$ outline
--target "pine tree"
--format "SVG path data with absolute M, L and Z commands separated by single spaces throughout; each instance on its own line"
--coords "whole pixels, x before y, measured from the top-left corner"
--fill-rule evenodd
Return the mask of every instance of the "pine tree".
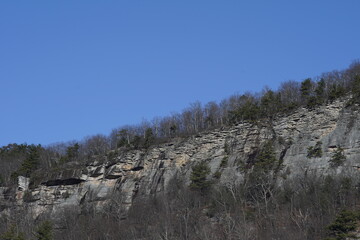
M 37 168 L 39 164 L 39 160 L 40 156 L 39 155 L 39 151 L 41 148 L 41 146 L 40 145 L 36 146 L 35 145 L 31 145 L 27 147 L 30 149 L 27 157 L 22 164 L 17 174 L 20 175 L 22 175 L 26 177 L 30 177 L 30 174 Z
M 208 179 L 207 181 L 207 177 L 210 173 L 210 169 L 206 162 L 203 161 L 198 163 L 192 167 L 192 172 L 190 178 L 191 182 L 190 187 L 191 189 L 196 190 L 203 192 L 209 188 L 211 184 L 211 183 Z
M 272 144 L 269 140 L 263 147 L 258 155 L 256 159 L 255 166 L 255 170 L 262 170 L 266 172 L 268 172 L 271 170 L 273 170 L 276 165 L 276 164 L 278 161 L 275 155 L 275 152 Z
M 301 92 L 301 96 L 306 103 L 308 99 L 311 96 L 311 92 L 313 84 L 310 78 L 305 79 L 301 84 L 301 88 L 300 90 Z
M 343 210 L 337 217 L 333 223 L 328 226 L 328 228 L 331 232 L 330 235 L 336 237 L 334 238 L 327 238 L 329 239 L 340 240 L 344 240 L 349 238 L 350 237 L 355 237 L 350 233 L 355 230 L 356 230 L 357 226 L 357 222 L 360 218 L 358 213 L 346 210 Z

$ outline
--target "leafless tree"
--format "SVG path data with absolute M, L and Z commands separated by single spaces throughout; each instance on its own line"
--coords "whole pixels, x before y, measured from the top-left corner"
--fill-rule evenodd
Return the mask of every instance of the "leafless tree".
M 104 135 L 100 134 L 97 135 L 85 138 L 84 143 L 83 143 L 80 151 L 85 155 L 91 156 L 93 155 L 97 155 L 106 153 L 110 148 L 110 143 L 109 138 Z

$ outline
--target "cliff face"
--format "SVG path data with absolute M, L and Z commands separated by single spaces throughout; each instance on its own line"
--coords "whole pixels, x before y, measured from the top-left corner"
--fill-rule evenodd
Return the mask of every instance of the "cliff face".
M 345 108 L 345 101 L 337 101 L 331 104 L 319 107 L 315 110 L 300 109 L 288 116 L 275 118 L 271 123 L 242 123 L 232 127 L 199 134 L 187 139 L 178 139 L 166 144 L 151 148 L 145 151 L 133 150 L 118 153 L 114 152 L 107 156 L 99 157 L 86 166 L 67 166 L 62 169 L 46 173 L 34 180 L 34 184 L 29 189 L 29 180 L 23 177 L 19 177 L 19 185 L 15 193 L 5 188 L 0 188 L 0 200 L 3 213 L 10 211 L 11 199 L 15 195 L 16 207 L 26 207 L 29 211 L 35 217 L 44 212 L 55 214 L 69 206 L 79 211 L 86 205 L 91 204 L 100 210 L 113 200 L 112 196 L 117 193 L 117 200 L 125 212 L 137 197 L 150 195 L 165 191 L 172 187 L 172 180 L 182 181 L 189 185 L 190 180 L 191 168 L 197 161 L 206 161 L 211 169 L 211 176 L 217 175 L 219 184 L 232 184 L 243 181 L 244 171 L 265 142 L 272 141 L 277 157 L 284 164 L 279 174 L 283 178 L 289 178 L 313 172 L 324 174 L 338 174 L 356 172 L 360 167 L 360 118 L 359 107 Z M 346 161 L 342 166 L 334 168 L 329 166 L 329 161 L 338 147 L 343 148 Z M 307 157 L 309 147 L 315 146 L 319 141 L 323 156 L 311 158 Z

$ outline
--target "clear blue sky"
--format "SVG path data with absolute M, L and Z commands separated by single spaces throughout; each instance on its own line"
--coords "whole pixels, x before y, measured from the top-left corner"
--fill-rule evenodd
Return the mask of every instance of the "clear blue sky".
M 266 85 L 276 89 L 282 81 L 290 79 L 300 81 L 307 77 L 313 77 L 327 71 L 346 68 L 352 61 L 360 57 L 360 0 L 275 1 L 203 0 L 160 1 L 156 0 L 97 1 L 1 0 L 0 5 L 0 145 L 11 143 L 39 143 L 44 145 L 58 141 L 80 140 L 85 136 L 100 133 L 107 134 L 114 128 L 122 125 L 139 123 L 143 118 L 151 119 L 155 116 L 163 116 L 180 111 L 196 100 L 206 103 L 213 100 L 218 101 L 236 92 L 259 91 Z

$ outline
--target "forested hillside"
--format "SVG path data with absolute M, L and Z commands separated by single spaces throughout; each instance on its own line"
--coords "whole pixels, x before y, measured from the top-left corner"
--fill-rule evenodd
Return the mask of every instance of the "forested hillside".
M 193 103 L 182 112 L 163 117 L 145 121 L 136 125 L 130 125 L 116 128 L 107 136 L 101 134 L 87 137 L 80 141 L 74 141 L 63 143 L 57 143 L 46 146 L 37 146 L 21 143 L 12 143 L 0 149 L 1 183 L 7 183 L 11 182 L 11 175 L 16 176 L 17 171 L 27 171 L 27 175 L 37 168 L 45 169 L 69 162 L 85 161 L 90 157 L 94 155 L 107 154 L 110 150 L 133 149 L 146 149 L 153 145 L 169 141 L 174 138 L 191 136 L 198 133 L 218 128 L 231 126 L 243 121 L 266 122 L 271 121 L 276 116 L 289 114 L 299 108 L 303 107 L 313 109 L 320 105 L 333 102 L 337 99 L 347 96 L 351 96 L 347 104 L 351 106 L 360 102 L 360 63 L 356 60 L 348 69 L 324 73 L 314 79 L 308 78 L 301 82 L 291 81 L 283 82 L 276 91 L 266 87 L 259 93 L 236 94 L 225 99 L 219 103 L 210 102 L 203 105 L 199 102 Z M 36 162 L 22 164 L 32 148 L 40 155 Z
M 182 112 L 132 125 L 116 128 L 108 136 L 102 135 L 91 136 L 82 140 L 45 146 L 21 143 L 12 143 L 0 148 L 0 239 L 32 239 L 34 235 L 39 239 L 125 239 L 347 239 L 358 235 L 360 215 L 359 202 L 360 198 L 358 169 L 360 169 L 360 62 L 355 62 L 346 69 L 322 74 L 318 77 L 305 79 L 301 82 L 289 81 L 282 83 L 276 91 L 266 88 L 259 93 L 236 94 L 218 103 L 212 102 L 203 105 L 198 102 L 192 104 Z

